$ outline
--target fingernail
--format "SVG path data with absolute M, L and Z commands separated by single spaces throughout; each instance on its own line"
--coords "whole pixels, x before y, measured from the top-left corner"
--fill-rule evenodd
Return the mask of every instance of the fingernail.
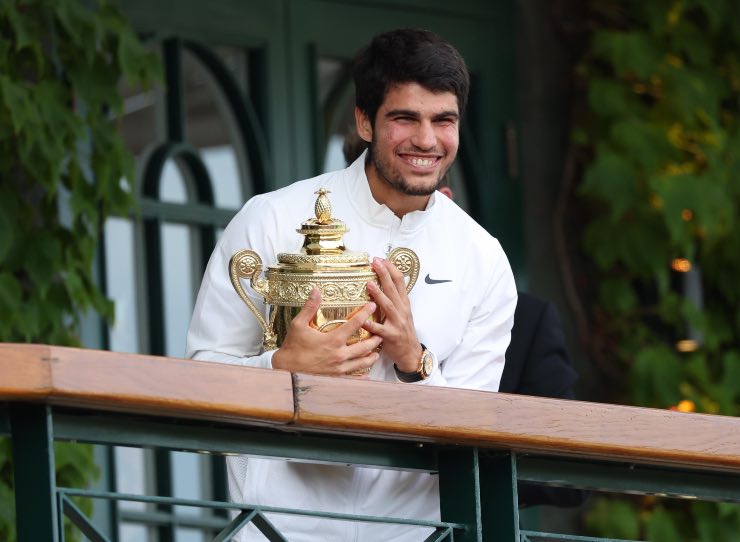
M 310 299 L 315 301 L 316 300 L 317 300 L 319 296 L 319 292 L 317 288 L 313 288 L 310 294 Z
M 375 312 L 376 308 L 377 308 L 376 304 L 371 302 L 369 305 L 370 313 Z

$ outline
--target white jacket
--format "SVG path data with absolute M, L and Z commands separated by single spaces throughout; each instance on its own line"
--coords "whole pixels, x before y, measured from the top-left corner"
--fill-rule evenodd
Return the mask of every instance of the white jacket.
M 272 352 L 261 352 L 263 334 L 258 322 L 232 288 L 228 275 L 228 263 L 234 252 L 248 248 L 259 253 L 265 267 L 275 264 L 278 252 L 299 252 L 304 238 L 295 230 L 314 213 L 315 192 L 320 188 L 329 189 L 333 217 L 344 221 L 349 230 L 344 237 L 346 249 L 384 258 L 393 247 L 407 247 L 415 251 L 420 260 L 420 277 L 409 295 L 418 339 L 435 355 L 435 369 L 429 378 L 414 385 L 432 385 L 498 391 L 516 303 L 516 288 L 510 266 L 499 243 L 447 197 L 435 192 L 424 211 L 412 212 L 399 219 L 393 212 L 373 199 L 364 170 L 364 154 L 346 169 L 292 184 L 280 190 L 251 198 L 228 225 L 209 261 L 198 296 L 187 339 L 187 356 L 199 359 L 270 368 Z M 439 520 L 439 502 L 437 476 L 388 470 L 290 463 L 279 460 L 228 458 L 230 497 L 245 503 L 378 516 Z M 314 541 L 390 541 L 423 540 L 431 530 L 272 515 L 270 519 L 291 542 Z M 370 372 L 370 379 L 397 382 L 392 362 L 382 356 Z M 242 531 L 240 541 L 265 539 L 251 527 Z M 264 301 L 246 284 L 245 288 L 257 307 L 264 308 Z

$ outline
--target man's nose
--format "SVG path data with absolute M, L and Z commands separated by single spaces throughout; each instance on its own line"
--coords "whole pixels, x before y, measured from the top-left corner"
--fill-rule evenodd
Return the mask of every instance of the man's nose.
M 411 141 L 416 147 L 425 150 L 432 150 L 436 145 L 436 135 L 432 123 L 428 121 L 423 121 L 418 124 L 417 129 Z

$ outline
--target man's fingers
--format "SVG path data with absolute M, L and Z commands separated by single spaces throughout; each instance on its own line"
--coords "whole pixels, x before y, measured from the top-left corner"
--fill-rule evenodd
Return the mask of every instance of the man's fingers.
M 372 352 L 367 355 L 362 357 L 347 360 L 342 365 L 342 370 L 344 374 L 354 376 L 366 376 L 370 371 L 375 362 L 379 359 L 379 354 L 375 352 Z
M 404 275 L 398 269 L 392 262 L 386 261 L 385 266 L 393 282 L 397 292 L 406 292 L 406 284 Z
M 387 315 L 395 310 L 394 304 L 393 303 L 382 289 L 373 281 L 367 283 L 368 290 L 371 296 L 380 308 L 383 314 L 387 316 Z
M 364 322 L 368 320 L 377 308 L 376 303 L 372 302 L 365 305 L 354 313 L 350 318 L 335 330 L 328 332 L 331 333 L 336 333 L 344 344 L 363 326 Z
M 390 268 L 394 267 L 391 263 L 381 259 L 382 258 L 374 258 L 372 267 L 378 277 L 381 286 L 385 295 L 393 302 L 398 298 L 399 293 L 396 285 L 390 273 Z
M 346 351 L 346 358 L 350 360 L 356 358 L 364 357 L 369 355 L 373 352 L 378 351 L 382 344 L 382 337 L 376 336 L 371 336 L 371 337 L 347 346 Z
M 299 313 L 293 318 L 292 322 L 306 327 L 313 319 L 317 313 L 321 303 L 321 294 L 318 289 L 314 288 L 310 294 L 308 299 Z
M 373 335 L 377 336 L 381 336 L 384 328 L 382 324 L 368 319 L 363 323 L 362 327 L 367 331 Z

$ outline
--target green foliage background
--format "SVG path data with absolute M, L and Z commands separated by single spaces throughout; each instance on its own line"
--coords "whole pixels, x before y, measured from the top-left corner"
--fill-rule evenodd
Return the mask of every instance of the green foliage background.
M 77 345 L 80 316 L 90 309 L 110 319 L 114 309 L 94 281 L 93 262 L 103 222 L 110 214 L 128 215 L 134 204 L 131 187 L 134 163 L 119 137 L 116 120 L 124 107 L 117 87 L 122 78 L 134 84 L 148 85 L 160 72 L 158 57 L 146 50 L 110 0 L 0 0 L 0 209 L 0 341 Z M 57 443 L 57 481 L 60 486 L 85 486 L 96 476 L 91 447 Z M 15 540 L 11 445 L 6 438 L 0 441 L 0 540 Z
M 579 78 L 586 84 L 587 106 L 578 110 L 574 139 L 588 157 L 579 191 L 591 214 L 582 240 L 592 268 L 589 282 L 597 298 L 588 315 L 606 337 L 600 346 L 618 371 L 631 375 L 622 392 L 624 402 L 666 409 L 688 399 L 701 412 L 734 416 L 740 415 L 740 255 L 740 67 L 740 3 L 736 0 L 604 0 L 591 2 L 592 20 L 597 21 L 588 54 L 579 67 Z M 585 521 L 593 533 L 618 538 L 645 538 L 657 542 L 719 542 L 740 540 L 740 509 L 736 506 L 646 499 L 596 501 Z M 696 304 L 682 295 L 670 262 L 683 257 L 701 274 L 704 304 Z M 681 354 L 674 346 L 690 326 L 704 337 L 698 350 Z

